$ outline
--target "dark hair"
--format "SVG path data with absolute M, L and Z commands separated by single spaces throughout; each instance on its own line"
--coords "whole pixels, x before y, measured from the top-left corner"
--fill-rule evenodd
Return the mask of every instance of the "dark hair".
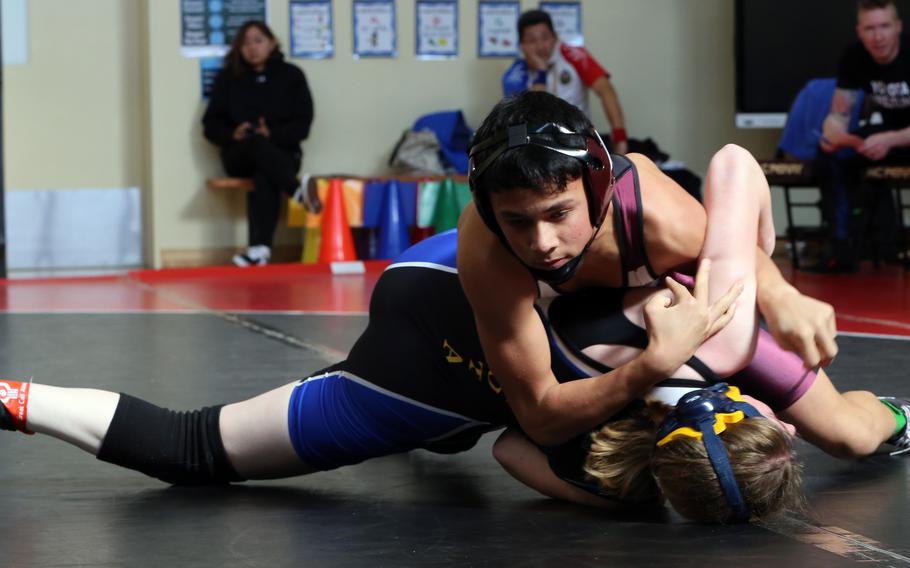
M 536 145 L 526 145 L 506 151 L 487 168 L 473 183 L 474 192 L 486 195 L 498 191 L 520 188 L 530 188 L 549 193 L 563 191 L 568 183 L 582 177 L 584 165 L 580 161 Z M 530 130 L 550 123 L 556 123 L 574 132 L 594 135 L 595 131 L 591 123 L 581 110 L 560 98 L 543 91 L 527 91 L 519 95 L 501 100 L 487 116 L 474 135 L 472 145 L 499 134 L 514 125 L 528 124 Z M 495 146 L 473 155 L 474 163 L 482 163 L 490 153 L 497 150 Z
M 556 34 L 550 15 L 546 12 L 542 10 L 530 10 L 521 14 L 518 20 L 518 24 L 519 41 L 522 41 L 523 31 L 528 27 L 540 24 L 545 24 L 552 33 Z
M 225 66 L 232 71 L 235 76 L 240 77 L 244 75 L 250 70 L 250 66 L 242 57 L 241 50 L 247 31 L 251 28 L 256 28 L 268 38 L 276 42 L 276 45 L 269 57 L 269 61 L 283 59 L 284 55 L 280 48 L 280 45 L 274 34 L 265 22 L 254 20 L 250 20 L 243 23 L 236 33 L 232 41 L 230 49 L 224 58 Z
M 894 9 L 895 15 L 897 15 L 897 8 L 893 0 L 858 0 L 857 7 L 858 11 L 860 12 L 886 8 L 891 7 Z

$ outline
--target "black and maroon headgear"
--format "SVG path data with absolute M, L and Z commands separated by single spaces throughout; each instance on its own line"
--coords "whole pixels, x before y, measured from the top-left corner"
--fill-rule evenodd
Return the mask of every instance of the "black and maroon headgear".
M 542 176 L 542 182 L 556 182 L 564 186 L 567 181 L 581 177 L 583 181 L 591 223 L 595 230 L 582 252 L 558 269 L 542 270 L 526 266 L 536 278 L 555 285 L 564 282 L 575 274 L 605 218 L 613 192 L 614 181 L 612 161 L 603 141 L 581 112 L 569 103 L 543 92 L 531 92 L 496 106 L 491 116 L 503 105 L 520 105 L 524 102 L 539 109 L 541 103 L 555 106 L 553 115 L 565 114 L 567 105 L 581 117 L 573 117 L 577 125 L 567 125 L 560 122 L 533 122 L 534 116 L 521 117 L 527 119 L 495 131 L 474 143 L 470 149 L 469 179 L 476 209 L 485 223 L 500 239 L 507 248 L 511 250 L 497 221 L 490 202 L 490 190 L 483 187 L 489 185 L 481 182 L 482 176 L 509 153 L 528 152 L 529 165 L 539 166 L 540 160 L 558 162 L 550 176 L 529 175 L 525 172 L 518 171 L 518 177 L 531 178 L 523 181 L 501 179 L 510 172 L 497 172 L 497 185 L 506 188 L 534 186 L 528 182 Z M 512 160 L 517 171 L 523 169 L 520 161 Z M 485 134 L 483 125 L 477 135 Z

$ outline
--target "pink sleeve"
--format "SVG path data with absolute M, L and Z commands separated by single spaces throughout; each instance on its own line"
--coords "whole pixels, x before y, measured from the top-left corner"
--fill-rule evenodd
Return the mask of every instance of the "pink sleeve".
M 595 60 L 585 48 L 569 46 L 565 44 L 560 44 L 561 55 L 575 68 L 584 84 L 589 87 L 600 77 L 605 77 L 609 78 L 610 74 Z

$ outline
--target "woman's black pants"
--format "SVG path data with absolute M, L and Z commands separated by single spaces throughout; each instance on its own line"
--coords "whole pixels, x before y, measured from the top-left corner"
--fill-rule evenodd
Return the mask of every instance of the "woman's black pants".
M 248 233 L 250 246 L 263 245 L 271 247 L 280 212 L 283 195 L 292 195 L 298 186 L 297 173 L 301 164 L 302 156 L 300 152 L 290 152 L 275 145 L 267 138 L 254 134 L 242 140 L 233 142 L 222 150 L 221 156 L 225 171 L 232 177 L 249 177 L 253 179 L 255 189 L 247 194 Z

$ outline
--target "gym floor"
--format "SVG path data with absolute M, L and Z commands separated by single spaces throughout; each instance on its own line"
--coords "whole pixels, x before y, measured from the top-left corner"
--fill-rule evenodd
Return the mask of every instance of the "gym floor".
M 418 451 L 311 476 L 217 488 L 173 488 L 140 474 L 97 461 L 73 447 L 47 437 L 0 433 L 0 565 L 13 567 L 80 566 L 372 566 L 447 565 L 470 566 L 675 566 L 704 565 L 833 567 L 854 565 L 909 566 L 910 460 L 876 456 L 859 462 L 839 462 L 800 442 L 799 451 L 805 463 L 807 510 L 761 525 L 719 527 L 690 524 L 669 511 L 602 512 L 542 498 L 501 471 L 490 454 L 491 434 L 470 452 L 447 457 Z M 0 367 L 6 377 L 63 386 L 85 386 L 126 392 L 173 409 L 187 409 L 242 399 L 288 382 L 342 358 L 365 325 L 369 294 L 384 265 L 370 262 L 364 275 L 332 276 L 325 267 L 279 265 L 253 269 L 221 268 L 140 272 L 108 277 L 0 281 Z M 784 271 L 799 288 L 836 306 L 842 351 L 829 372 L 841 388 L 867 388 L 881 394 L 909 395 L 910 331 L 910 273 L 895 267 L 867 268 L 857 275 L 829 277 Z

